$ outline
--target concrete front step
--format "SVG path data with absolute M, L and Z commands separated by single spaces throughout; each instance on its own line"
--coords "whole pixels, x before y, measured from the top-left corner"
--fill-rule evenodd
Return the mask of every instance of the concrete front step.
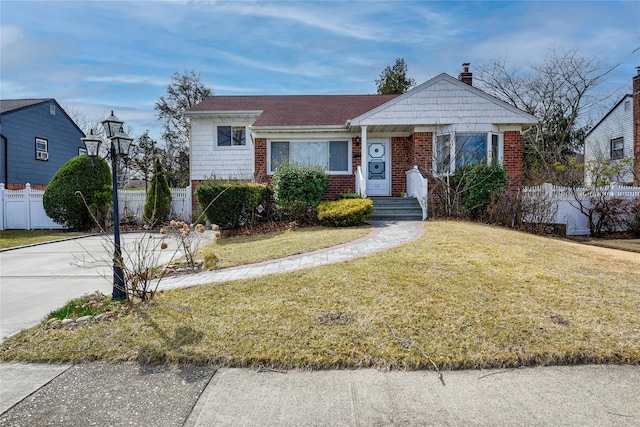
M 422 210 L 416 198 L 385 197 L 383 198 L 372 198 L 374 207 L 374 211 L 370 218 L 372 220 L 382 220 L 394 221 L 412 220 L 422 220 Z

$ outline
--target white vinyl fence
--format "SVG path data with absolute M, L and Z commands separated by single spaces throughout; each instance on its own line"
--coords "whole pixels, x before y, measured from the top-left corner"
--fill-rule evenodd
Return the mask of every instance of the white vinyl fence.
M 566 187 L 555 186 L 551 184 L 545 184 L 535 187 L 524 187 L 523 192 L 523 222 L 537 222 L 565 224 L 567 235 L 590 235 L 587 216 L 580 212 L 579 204 L 570 189 Z M 640 187 L 633 187 L 613 184 L 608 188 L 600 189 L 596 191 L 604 191 L 609 197 L 629 200 L 640 197 Z M 585 207 L 591 207 L 589 196 L 584 193 L 588 190 L 580 187 L 576 193 Z
M 63 229 L 64 227 L 56 223 L 46 215 L 43 205 L 44 190 L 32 190 L 30 184 L 26 184 L 26 188 L 21 190 L 6 190 L 4 184 L 0 182 L 0 230 L 11 229 Z M 147 193 L 143 190 L 119 190 L 118 195 L 120 216 L 121 220 L 135 221 L 142 224 L 142 216 Z M 171 189 L 172 197 L 172 207 L 171 218 L 191 222 L 192 195 L 190 186 L 186 188 Z

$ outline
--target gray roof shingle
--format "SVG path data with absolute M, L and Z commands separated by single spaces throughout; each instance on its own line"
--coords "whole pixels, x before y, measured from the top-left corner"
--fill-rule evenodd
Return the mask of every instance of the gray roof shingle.
M 42 98 L 40 99 L 14 99 L 0 100 L 0 113 L 8 112 L 33 105 L 41 103 L 53 99 L 51 98 Z

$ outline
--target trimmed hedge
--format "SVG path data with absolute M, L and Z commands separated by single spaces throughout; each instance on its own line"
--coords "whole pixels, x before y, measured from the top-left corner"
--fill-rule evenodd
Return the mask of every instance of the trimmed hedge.
M 81 192 L 87 204 L 99 221 L 103 220 L 111 202 L 111 174 L 110 169 L 106 161 L 99 159 L 93 161 L 86 155 L 81 155 L 71 159 L 56 172 L 46 188 L 43 198 L 43 204 L 46 214 L 57 223 L 74 230 L 84 231 L 89 230 L 96 225 L 82 197 L 76 195 L 76 192 Z
M 365 222 L 373 212 L 373 203 L 371 199 L 361 199 L 342 199 L 337 201 L 323 202 L 318 205 L 318 219 L 320 223 L 327 226 L 344 227 L 359 225 Z
M 286 162 L 277 166 L 271 181 L 274 193 L 274 197 L 279 206 L 286 212 L 290 214 L 296 219 L 303 219 L 309 216 L 315 216 L 315 210 L 322 199 L 323 195 L 329 184 L 329 177 L 324 171 L 322 167 L 315 165 L 297 165 Z
M 267 189 L 266 185 L 260 184 L 254 184 L 223 181 L 208 181 L 198 186 L 196 190 L 196 194 L 201 208 L 210 222 L 224 229 L 235 229 L 252 223 L 255 217 L 254 213 L 258 205 L 266 199 Z

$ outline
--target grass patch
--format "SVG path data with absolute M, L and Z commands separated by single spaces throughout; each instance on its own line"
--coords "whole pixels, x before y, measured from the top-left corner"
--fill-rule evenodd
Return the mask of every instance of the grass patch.
M 100 294 L 93 294 L 72 300 L 59 309 L 55 310 L 48 315 L 45 320 L 54 319 L 62 320 L 66 318 L 75 319 L 89 315 L 94 316 L 98 314 L 107 313 L 114 310 L 114 308 L 122 306 L 120 302 L 113 302 L 110 297 Z
M 4 230 L 0 232 L 0 249 L 22 246 L 38 243 L 60 240 L 84 235 L 84 233 L 63 231 L 59 230 Z
M 357 227 L 340 228 L 328 227 L 312 227 L 252 235 L 227 237 L 214 241 L 202 248 L 198 256 L 205 260 L 205 269 L 218 269 L 231 267 L 284 257 L 337 245 L 355 240 L 368 234 L 373 230 L 370 226 L 364 225 Z
M 315 369 L 373 367 L 396 369 L 433 369 L 418 347 L 442 369 L 484 368 L 585 363 L 640 363 L 640 257 L 622 260 L 616 252 L 504 229 L 463 222 L 425 222 L 425 235 L 420 239 L 393 249 L 351 261 L 283 274 L 163 292 L 152 304 L 137 307 L 130 314 L 107 322 L 90 322 L 71 329 L 49 329 L 43 324 L 8 338 L 0 347 L 1 360 L 76 363 L 93 360 L 148 363 Z M 401 346 L 402 339 L 411 340 L 415 347 Z
M 634 252 L 640 253 L 640 239 L 593 239 L 588 241 L 588 244 L 614 249 L 616 249 Z

